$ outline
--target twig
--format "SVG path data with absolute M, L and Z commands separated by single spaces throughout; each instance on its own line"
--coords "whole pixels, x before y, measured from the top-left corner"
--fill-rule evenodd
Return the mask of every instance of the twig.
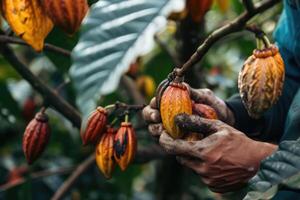
M 95 156 L 94 153 L 91 155 L 79 165 L 62 185 L 55 193 L 51 200 L 58 200 L 62 198 L 69 190 L 71 187 L 82 174 L 83 173 L 93 164 L 95 160 Z
M 70 51 L 64 49 L 51 44 L 47 44 L 47 42 L 44 46 L 44 50 L 50 51 L 53 52 L 58 53 L 66 57 L 70 57 L 71 54 Z M 30 46 L 27 43 L 20 39 L 15 37 L 4 35 L 0 35 L 0 43 L 7 43 L 18 44 L 26 46 Z
M 69 120 L 70 120 L 75 127 L 80 128 L 81 122 L 81 117 L 78 111 L 66 101 L 61 97 L 53 90 L 44 83 L 37 77 L 19 60 L 11 49 L 10 47 L 9 47 L 5 44 L 4 44 L 0 46 L 0 52 L 3 56 L 20 75 L 31 84 L 32 87 L 40 93 L 43 97 L 45 101 L 46 101 Z
M 85 171 L 91 167 L 95 160 L 95 156 L 94 153 L 91 155 L 78 166 L 74 171 L 56 192 L 51 199 L 52 200 L 57 200 L 62 199 L 71 188 L 78 179 Z M 144 148 L 142 148 L 137 151 L 136 158 L 134 161 L 135 164 L 140 164 L 148 162 L 155 159 L 159 159 L 164 158 L 170 156 L 165 152 L 162 149 L 159 145 L 152 145 L 152 146 Z
M 172 60 L 172 61 L 176 68 L 177 67 L 178 67 L 182 65 L 182 64 L 178 58 L 178 56 L 173 52 L 172 51 L 168 46 L 168 45 L 161 40 L 157 34 L 154 37 L 155 40 L 162 50 L 164 50 Z
M 0 187 L 0 192 L 1 192 L 5 191 L 22 184 L 26 182 L 28 180 L 32 181 L 37 179 L 44 178 L 49 176 L 58 175 L 67 174 L 74 170 L 75 167 L 71 167 L 73 166 L 69 167 L 64 167 L 56 169 L 49 169 L 36 172 L 31 173 L 29 176 L 31 178 L 27 179 L 23 178 L 23 179 L 15 183 L 9 183 L 5 184 Z
M 250 13 L 248 10 L 243 13 L 238 17 L 232 21 L 232 22 L 225 25 L 211 33 L 187 62 L 183 65 L 181 69 L 175 69 L 178 76 L 184 76 L 185 72 L 195 64 L 200 61 L 201 61 L 204 56 L 213 45 L 218 41 L 224 37 L 230 34 L 243 30 L 247 23 L 252 17 L 261 12 L 263 12 L 268 9 L 272 7 L 276 4 L 282 1 L 280 0 L 267 0 L 266 2 L 256 4 L 253 9 Z

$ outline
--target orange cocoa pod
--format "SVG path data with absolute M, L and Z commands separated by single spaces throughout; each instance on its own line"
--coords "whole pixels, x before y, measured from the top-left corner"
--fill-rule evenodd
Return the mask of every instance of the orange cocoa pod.
M 171 137 L 175 139 L 183 137 L 183 133 L 175 123 L 174 119 L 176 115 L 185 113 L 186 114 L 192 114 L 192 102 L 190 98 L 189 92 L 187 88 L 184 84 L 180 83 L 171 82 L 169 86 L 167 87 L 162 96 L 160 102 L 160 111 L 163 125 L 167 132 Z
M 114 128 L 108 127 L 107 128 L 105 132 L 101 137 L 100 141 L 96 148 L 96 162 L 98 167 L 103 174 L 105 178 L 110 179 L 112 176 L 113 171 L 115 167 L 114 152 L 114 142 L 115 132 Z
M 239 75 L 238 83 L 240 95 L 249 115 L 254 118 L 259 118 L 262 114 L 276 103 L 280 96 L 282 92 L 285 71 L 283 59 L 282 58 L 277 47 L 272 44 L 270 47 L 259 50 L 254 50 L 253 55 L 248 58 L 244 64 L 242 69 Z
M 203 18 L 206 13 L 210 8 L 212 6 L 213 0 L 187 0 L 186 7 L 189 14 L 194 22 L 201 22 Z
M 48 116 L 44 113 L 40 112 L 35 115 L 35 118 L 30 121 L 25 130 L 23 138 L 23 143 L 22 145 L 25 156 L 28 163 L 28 164 L 32 164 L 43 152 L 48 143 L 50 136 L 50 128 L 48 122 Z
M 198 103 L 194 103 L 193 106 L 193 113 L 194 113 L 200 116 L 201 117 L 209 119 L 216 119 L 218 118 L 215 109 L 207 105 Z
M 81 136 L 83 143 L 83 145 L 92 144 L 96 144 L 100 138 L 106 126 L 107 122 L 107 112 L 104 108 L 99 106 L 96 110 L 91 113 L 87 121 L 86 126 L 83 125 L 82 128 L 81 132 Z
M 131 123 L 127 122 L 123 122 L 120 127 L 115 136 L 114 145 L 114 157 L 116 161 L 120 167 L 122 171 L 125 171 L 128 166 L 133 160 L 135 156 L 137 148 L 137 141 L 134 129 L 133 128 Z
M 75 33 L 79 28 L 87 12 L 89 7 L 88 6 L 87 0 L 42 0 L 44 9 L 47 13 L 47 14 L 53 22 L 56 25 L 61 28 L 67 33 L 71 35 Z
M 155 89 L 156 85 L 154 79 L 152 77 L 145 75 L 141 75 L 143 76 L 138 77 L 136 81 L 137 86 L 139 90 L 145 97 L 149 98 L 153 97 L 154 93 L 155 93 Z

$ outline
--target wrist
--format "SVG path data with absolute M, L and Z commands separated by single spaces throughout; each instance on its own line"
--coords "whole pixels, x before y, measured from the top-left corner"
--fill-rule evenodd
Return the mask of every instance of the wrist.
M 254 147 L 257 151 L 257 156 L 256 156 L 259 161 L 257 164 L 257 168 L 259 168 L 261 161 L 265 159 L 267 157 L 271 155 L 277 150 L 278 146 L 273 144 L 264 142 L 254 141 L 255 143 Z

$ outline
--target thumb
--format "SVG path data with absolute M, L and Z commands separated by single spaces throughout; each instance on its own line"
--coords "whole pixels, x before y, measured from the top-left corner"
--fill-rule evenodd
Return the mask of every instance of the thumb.
M 208 119 L 202 118 L 197 115 L 190 115 L 184 114 L 180 114 L 175 117 L 175 122 L 177 126 L 181 129 L 185 131 L 203 133 L 201 134 L 208 135 L 209 135 L 218 131 L 219 128 L 223 126 L 223 124 L 221 121 L 217 120 Z

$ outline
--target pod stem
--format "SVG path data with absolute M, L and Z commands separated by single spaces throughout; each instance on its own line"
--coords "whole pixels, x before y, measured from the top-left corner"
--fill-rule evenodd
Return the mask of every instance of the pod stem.
M 111 121 L 110 125 L 112 128 L 116 123 L 118 120 L 117 116 L 116 118 L 114 118 L 112 122 Z
M 264 44 L 266 48 L 269 48 L 271 45 L 269 40 L 265 34 L 262 38 Z
M 129 121 L 129 117 L 128 112 L 125 116 L 125 122 L 128 123 Z

